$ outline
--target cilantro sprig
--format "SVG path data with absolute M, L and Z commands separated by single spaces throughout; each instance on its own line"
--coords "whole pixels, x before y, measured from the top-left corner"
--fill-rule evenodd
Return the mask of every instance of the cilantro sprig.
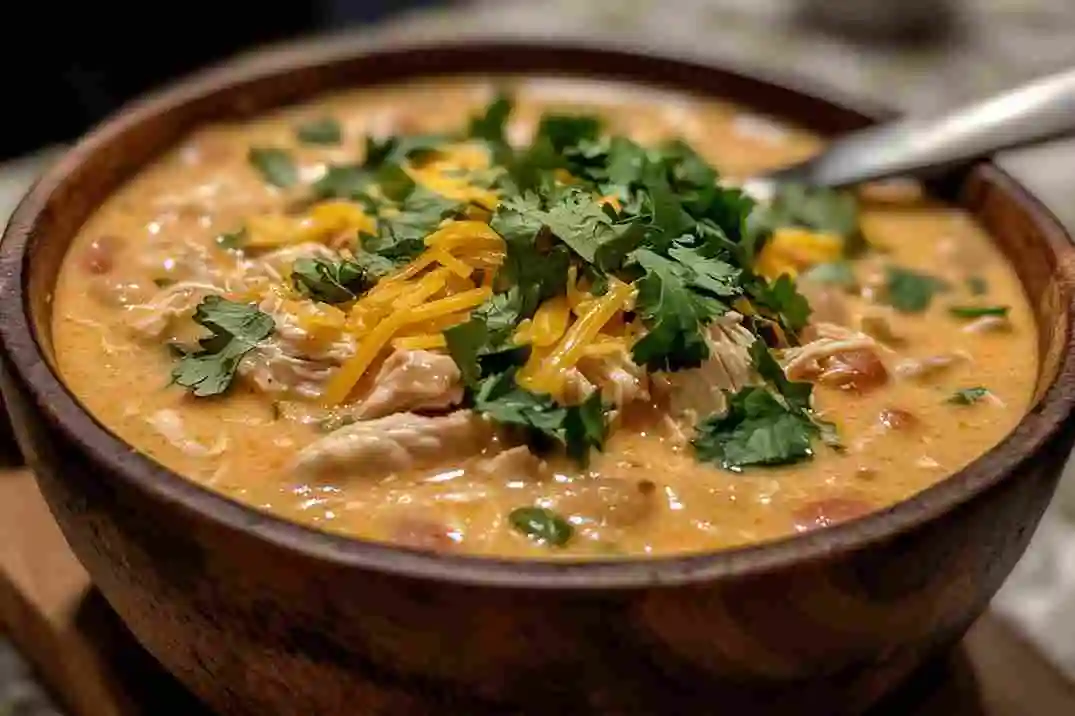
M 222 394 L 229 388 L 242 358 L 271 334 L 275 327 L 272 317 L 260 311 L 254 305 L 235 302 L 210 294 L 196 308 L 193 318 L 195 323 L 209 330 L 210 335 L 199 340 L 199 349 L 182 355 L 172 372 L 172 382 L 190 389 L 194 396 L 204 397 Z

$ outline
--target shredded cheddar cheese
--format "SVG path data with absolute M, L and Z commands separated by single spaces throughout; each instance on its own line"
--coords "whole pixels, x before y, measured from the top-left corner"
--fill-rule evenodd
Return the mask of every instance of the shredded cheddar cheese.
M 813 265 L 837 260 L 843 255 L 843 239 L 837 234 L 815 232 L 795 227 L 784 227 L 776 230 L 763 247 L 758 259 L 756 268 L 760 274 L 771 280 L 778 278 L 782 274 L 786 274 L 794 278 L 802 271 Z
M 491 289 L 477 288 L 423 304 L 394 311 L 369 331 L 361 341 L 355 354 L 339 368 L 330 380 L 323 395 L 324 402 L 328 405 L 338 405 L 344 401 L 383 349 L 388 345 L 394 334 L 406 325 L 422 322 L 476 307 L 491 296 Z
M 567 330 L 561 339 L 549 354 L 536 359 L 534 354 L 518 374 L 518 383 L 534 393 L 546 393 L 558 398 L 563 396 L 567 371 L 574 366 L 583 355 L 586 346 L 594 341 L 605 324 L 626 304 L 632 289 L 630 285 L 613 279 L 606 294 L 593 300 L 589 306 Z

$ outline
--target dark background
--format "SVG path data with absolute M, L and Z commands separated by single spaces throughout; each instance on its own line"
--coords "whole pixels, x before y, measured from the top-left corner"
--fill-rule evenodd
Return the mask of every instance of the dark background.
M 280 0 L 276 2 L 242 3 L 225 0 L 186 0 L 180 3 L 95 1 L 60 3 L 30 0 L 6 10 L 0 38 L 0 73 L 6 101 L 0 117 L 0 158 L 7 158 L 78 136 L 131 97 L 205 65 L 266 42 L 370 23 L 406 10 L 449 3 L 444 0 Z

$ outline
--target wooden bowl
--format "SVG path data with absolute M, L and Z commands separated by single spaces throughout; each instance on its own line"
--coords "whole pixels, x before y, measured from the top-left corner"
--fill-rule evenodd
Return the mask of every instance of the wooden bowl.
M 105 597 L 143 645 L 208 704 L 228 715 L 572 712 L 643 713 L 769 713 L 860 713 L 934 652 L 955 643 L 985 607 L 1027 545 L 1075 440 L 1075 355 L 1072 351 L 1074 251 L 1059 223 L 1013 179 L 988 163 L 948 181 L 946 190 L 994 234 L 1021 277 L 1039 323 L 1041 362 L 1033 407 L 1011 435 L 966 469 L 902 504 L 841 526 L 748 548 L 687 557 L 564 564 L 437 555 L 328 535 L 253 510 L 183 479 L 124 444 L 84 410 L 54 372 L 50 331 L 50 296 L 63 255 L 82 222 L 118 185 L 201 122 L 246 116 L 333 89 L 441 73 L 552 72 L 651 82 L 724 97 L 829 134 L 864 126 L 870 117 L 822 99 L 708 66 L 609 49 L 489 42 L 367 51 L 338 42 L 285 51 L 210 72 L 133 105 L 82 140 L 41 179 L 18 208 L 0 247 L 0 327 L 3 392 L 20 445 L 63 532 Z

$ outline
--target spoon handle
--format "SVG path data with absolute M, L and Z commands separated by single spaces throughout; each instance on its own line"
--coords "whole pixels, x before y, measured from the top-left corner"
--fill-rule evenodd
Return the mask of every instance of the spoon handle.
M 908 118 L 855 132 L 836 140 L 826 151 L 807 161 L 770 174 L 767 179 L 775 183 L 794 182 L 820 186 L 837 187 L 900 175 L 916 176 L 981 158 L 1002 150 L 1035 143 L 1075 131 L 1075 68 L 1036 80 L 1017 88 L 935 118 Z

